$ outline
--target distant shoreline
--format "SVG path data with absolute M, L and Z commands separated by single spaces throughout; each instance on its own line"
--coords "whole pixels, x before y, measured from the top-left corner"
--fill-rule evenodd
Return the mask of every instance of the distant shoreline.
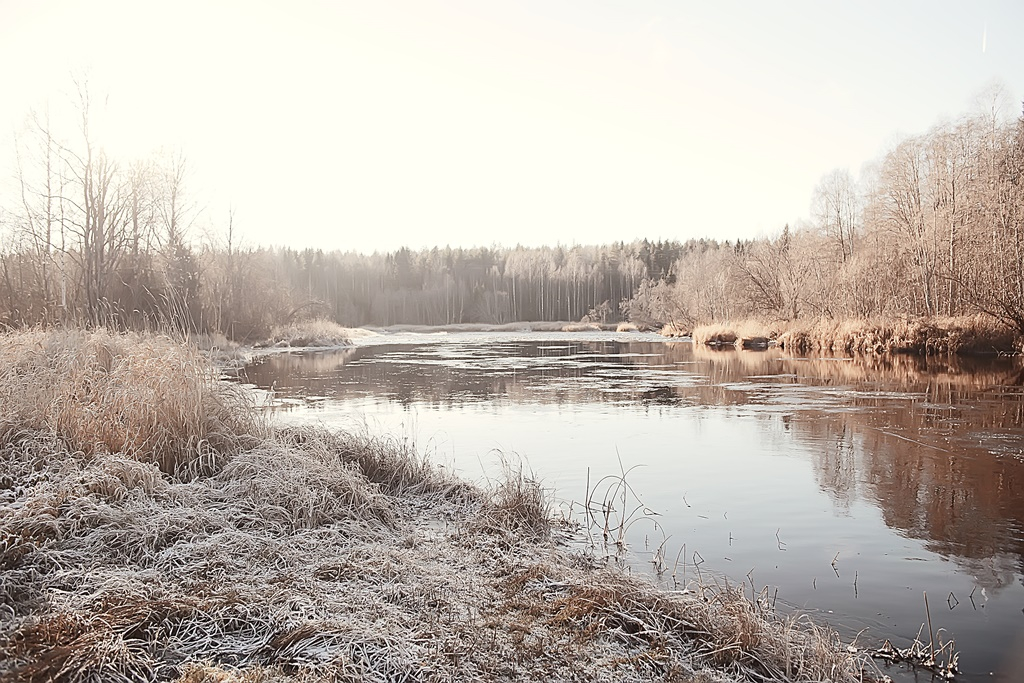
M 821 352 L 847 355 L 901 353 L 926 356 L 939 355 L 1018 355 L 1024 353 L 1024 340 L 1016 331 L 985 316 L 851 319 L 817 319 L 767 322 L 748 319 L 693 326 L 689 329 L 671 324 L 664 327 L 661 333 L 666 336 L 690 336 L 695 343 L 714 348 L 735 348 L 756 349 L 776 346 L 798 353 Z

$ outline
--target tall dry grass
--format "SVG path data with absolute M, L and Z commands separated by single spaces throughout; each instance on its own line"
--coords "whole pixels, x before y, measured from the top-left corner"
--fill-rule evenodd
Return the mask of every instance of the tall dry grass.
M 937 355 L 999 353 L 1010 353 L 1019 350 L 1020 341 L 1014 331 L 989 316 L 973 316 L 902 319 L 864 319 L 844 320 L 818 319 L 810 321 L 794 321 L 778 336 L 779 346 L 798 352 L 819 351 L 848 354 L 859 353 L 910 353 L 922 355 Z
M 259 346 L 320 347 L 348 346 L 352 339 L 358 336 L 364 336 L 372 333 L 366 330 L 347 328 L 341 326 L 333 321 L 321 318 L 292 322 L 286 325 L 275 326 L 271 331 L 270 337 Z
M 695 326 L 691 335 L 695 345 L 718 346 L 735 346 L 743 348 L 760 347 L 766 346 L 770 339 L 774 339 L 778 332 L 778 326 L 754 320 L 741 320 Z
M 550 538 L 553 509 L 550 492 L 545 489 L 533 473 L 528 470 L 521 459 L 503 456 L 500 476 L 492 485 L 477 515 L 477 528 L 488 532 L 502 534 L 514 540 L 544 541 Z
M 100 329 L 92 332 L 36 329 L 9 333 L 0 337 L 0 442 L 23 430 L 54 435 L 70 451 L 124 453 L 142 461 L 155 463 L 167 473 L 183 470 L 210 471 L 221 456 L 266 433 L 266 428 L 249 395 L 239 387 L 218 381 L 215 371 L 196 349 L 181 345 L 167 336 L 120 334 Z
M 300 429 L 287 429 L 279 431 L 275 436 L 279 441 L 330 454 L 344 462 L 353 464 L 368 481 L 389 494 L 423 494 L 469 500 L 475 499 L 479 492 L 465 482 L 440 468 L 428 458 L 418 453 L 411 442 L 389 435 L 378 435 L 367 432 L 333 432 L 322 428 L 307 427 Z
M 919 318 L 911 319 L 837 319 L 823 318 L 768 322 L 753 320 L 733 321 L 697 326 L 692 333 L 694 344 L 714 347 L 729 346 L 758 349 L 773 340 L 781 347 L 798 353 L 817 352 L 846 354 L 891 353 L 906 353 L 922 355 L 939 355 L 999 353 L 1014 353 L 1024 351 L 1020 337 L 1010 328 L 989 316 L 972 316 Z

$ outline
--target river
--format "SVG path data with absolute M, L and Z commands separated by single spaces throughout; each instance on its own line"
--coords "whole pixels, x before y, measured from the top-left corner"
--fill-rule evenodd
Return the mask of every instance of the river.
M 794 357 L 782 351 L 714 351 L 644 333 L 501 333 L 387 334 L 363 338 L 351 349 L 273 354 L 244 370 L 243 380 L 271 393 L 277 421 L 394 433 L 470 480 L 496 476 L 501 461 L 518 459 L 551 490 L 561 512 L 580 521 L 583 499 L 598 503 L 618 492 L 616 479 L 626 472 L 629 570 L 649 572 L 669 587 L 697 578 L 746 584 L 747 593 L 769 597 L 779 610 L 809 612 L 865 647 L 887 639 L 906 647 L 926 621 L 925 593 L 934 630 L 956 641 L 964 681 L 992 680 L 991 671 L 1015 680 L 1024 643 L 1024 370 L 1018 358 L 924 359 L 904 355 L 858 358 Z M 886 673 L 906 680 L 907 672 L 892 666 Z

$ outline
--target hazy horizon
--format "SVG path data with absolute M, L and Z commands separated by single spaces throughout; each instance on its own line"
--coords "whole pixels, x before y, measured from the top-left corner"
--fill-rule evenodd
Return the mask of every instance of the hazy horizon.
M 342 4 L 311 1 L 288 6 L 227 2 L 150 5 L 122 2 L 46 3 L 0 0 L 0 59 L 10 66 L 1 75 L 0 193 L 15 202 L 13 138 L 30 111 L 49 105 L 55 128 L 65 127 L 73 74 L 88 74 L 90 87 L 102 102 L 102 143 L 121 159 L 145 155 L 158 147 L 182 149 L 191 170 L 185 187 L 197 210 L 191 236 L 220 235 L 233 205 L 236 229 L 248 245 L 386 252 L 402 247 L 544 246 L 701 238 L 735 240 L 770 234 L 808 217 L 812 193 L 823 175 L 838 167 L 857 175 L 896 140 L 978 109 L 977 98 L 995 83 L 1003 85 L 1004 116 L 1017 116 L 1024 93 L 1024 43 L 1015 40 L 1015 29 L 1024 25 L 1024 8 L 1014 3 L 862 3 L 855 6 L 741 4 L 530 2 L 489 6 L 471 2 Z

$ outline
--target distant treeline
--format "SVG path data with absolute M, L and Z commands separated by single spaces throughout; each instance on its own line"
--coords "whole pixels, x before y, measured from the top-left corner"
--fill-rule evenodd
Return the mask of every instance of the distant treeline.
M 579 320 L 586 317 L 603 322 L 621 319 L 622 304 L 632 299 L 643 282 L 652 277 L 659 280 L 671 277 L 670 269 L 687 247 L 676 242 L 643 241 L 600 246 L 487 248 L 437 248 L 419 251 L 401 249 L 393 253 L 368 255 L 334 252 L 277 250 L 270 257 L 275 271 L 284 276 L 289 307 L 303 300 L 311 307 L 320 307 L 344 325 L 499 323 L 527 320 Z
M 189 321 L 205 329 L 219 330 L 237 339 L 263 336 L 270 326 L 299 318 L 328 317 L 346 326 L 409 324 L 431 325 L 589 319 L 602 322 L 622 320 L 624 308 L 651 276 L 661 281 L 672 277 L 670 269 L 687 247 L 676 242 L 640 242 L 602 246 L 486 248 L 439 248 L 417 251 L 402 249 L 391 253 L 367 255 L 348 252 L 286 249 L 233 251 L 203 248 L 197 259 L 199 317 Z
M 985 312 L 1024 331 L 1024 118 L 1007 124 L 994 113 L 963 118 L 897 144 L 855 184 L 848 171 L 826 174 L 813 196 L 813 220 L 770 237 L 746 241 L 639 241 L 599 246 L 449 248 L 367 255 L 335 251 L 240 248 L 231 216 L 220 238 L 198 242 L 188 237 L 198 212 L 188 194 L 188 165 L 179 154 L 129 162 L 109 158 L 92 137 L 89 95 L 79 91 L 80 128 L 69 135 L 53 131 L 44 112 L 18 138 L 16 195 L 0 197 L 0 323 L 12 327 L 40 324 L 69 324 L 224 333 L 239 340 L 264 337 L 273 325 L 308 317 L 328 317 L 344 325 L 495 323 L 535 320 L 631 321 L 652 324 L 672 322 L 678 327 L 741 317 L 775 318 L 946 315 Z
M 95 139 L 97 112 L 84 85 L 72 106 L 79 124 L 77 130 L 56 130 L 47 111 L 34 113 L 16 141 L 15 189 L 0 198 L 0 324 L 13 327 L 41 324 L 67 324 L 129 328 L 178 328 L 185 331 L 222 332 L 240 340 L 265 336 L 271 326 L 304 317 L 329 317 L 344 325 L 439 324 L 528 320 L 577 320 L 589 315 L 602 320 L 617 320 L 644 280 L 671 278 L 670 269 L 683 253 L 680 244 L 641 242 L 595 247 L 433 249 L 369 255 L 311 250 L 240 248 L 232 216 L 218 238 L 200 242 L 192 238 L 198 211 L 188 189 L 189 167 L 182 155 L 164 153 L 142 160 L 112 159 Z
M 730 244 L 708 242 L 703 249 L 687 250 L 670 270 L 675 278 L 647 280 L 628 309 L 633 320 L 667 321 L 684 330 L 698 324 L 734 319 L 856 318 L 987 314 L 1024 333 L 1024 116 L 1007 124 L 993 111 L 940 125 L 922 135 L 902 140 L 863 173 L 858 184 L 847 171 L 837 170 L 825 175 L 812 196 L 812 221 L 769 238 Z

